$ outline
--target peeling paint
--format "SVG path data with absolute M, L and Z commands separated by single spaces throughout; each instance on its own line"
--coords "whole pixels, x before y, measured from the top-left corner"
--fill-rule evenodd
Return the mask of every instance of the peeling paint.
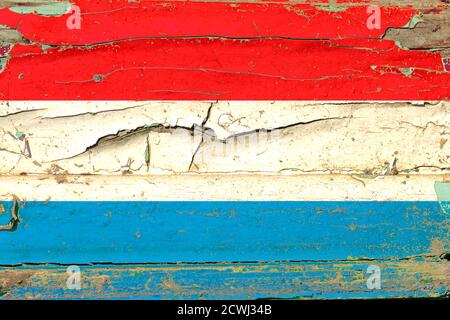
M 60 16 L 66 14 L 72 5 L 70 2 L 54 2 L 56 3 L 44 4 L 30 5 L 16 6 L 10 7 L 9 10 L 15 13 L 27 15 L 25 14 L 35 14 L 43 16 Z
M 283 262 L 228 263 L 210 264 L 206 263 L 167 265 L 161 264 L 145 265 L 94 265 L 82 267 L 83 273 L 83 286 L 81 290 L 63 290 L 66 280 L 66 267 L 57 265 L 39 266 L 22 266 L 15 268 L 0 268 L 0 288 L 4 299 L 75 299 L 79 298 L 112 299 L 246 299 L 268 298 L 289 299 L 332 299 L 345 297 L 366 299 L 379 297 L 396 298 L 443 297 L 449 287 L 449 281 L 445 264 L 432 258 L 418 259 L 398 261 L 373 260 L 369 263 L 379 265 L 383 272 L 383 276 L 390 281 L 384 282 L 381 291 L 369 291 L 365 284 L 367 277 L 365 273 L 369 261 L 350 260 L 335 262 Z
M 20 200 L 16 197 L 14 197 L 13 206 L 12 204 L 11 213 L 11 218 L 9 222 L 5 225 L 0 225 L 0 232 L 3 231 L 12 232 L 16 231 L 21 220 L 19 216 L 19 208 L 21 207 Z
M 435 182 L 435 191 L 439 202 L 443 211 L 448 214 L 450 215 L 450 183 L 448 182 Z
M 442 62 L 445 70 L 448 72 L 450 72 L 450 58 L 442 58 Z
M 403 28 L 414 29 L 417 25 L 418 24 L 424 22 L 422 13 L 417 15 L 414 15 L 410 21 L 405 25 L 404 26 Z
M 11 50 L 13 46 L 14 45 L 1 41 L 0 44 L 0 52 L 2 52 L 2 54 L 0 56 L 0 75 L 5 69 L 9 59 L 8 54 Z
M 414 72 L 414 68 L 399 68 L 399 71 L 404 75 L 407 77 L 411 77 L 412 73 Z
M 348 6 L 344 4 L 328 3 L 330 4 L 322 5 L 316 5 L 315 7 L 319 10 L 321 10 L 331 12 L 342 12 L 347 10 L 349 6 Z

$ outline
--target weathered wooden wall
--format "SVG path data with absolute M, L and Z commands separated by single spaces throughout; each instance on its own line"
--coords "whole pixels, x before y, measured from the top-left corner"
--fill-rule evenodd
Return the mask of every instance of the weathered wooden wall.
M 37 298 L 111 298 L 188 299 L 448 297 L 450 290 L 450 8 L 446 1 L 431 0 L 325 1 L 124 1 L 82 0 L 68 1 L 0 1 L 0 249 L 0 297 L 6 299 Z M 69 290 L 66 286 L 68 265 L 80 265 L 82 272 L 82 290 Z M 366 284 L 370 264 L 381 269 L 381 289 L 369 289 Z M 367 28 L 368 6 L 380 7 L 381 29 Z M 80 6 L 81 29 L 67 29 L 71 5 Z

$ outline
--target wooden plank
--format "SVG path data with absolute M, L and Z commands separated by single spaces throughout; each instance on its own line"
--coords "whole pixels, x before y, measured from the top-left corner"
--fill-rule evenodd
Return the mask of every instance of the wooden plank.
M 450 177 L 445 175 L 406 174 L 379 176 L 366 176 L 330 174 L 288 174 L 271 175 L 251 174 L 196 174 L 137 176 L 97 175 L 42 175 L 2 176 L 0 180 L 0 201 L 11 201 L 16 197 L 25 202 L 42 201 L 164 201 L 243 201 L 247 200 L 266 201 L 439 201 L 443 202 L 450 201 L 449 191 Z M 435 188 L 439 183 L 439 193 Z
M 383 1 L 378 2 L 382 19 L 379 28 L 368 28 L 367 1 L 354 1 L 325 5 L 321 2 L 283 3 L 234 3 L 159 1 L 145 1 L 131 4 L 123 1 L 108 2 L 79 0 L 73 3 L 79 6 L 83 22 L 79 29 L 68 29 L 66 23 L 71 14 L 66 12 L 68 3 L 52 4 L 46 7 L 25 6 L 0 9 L 0 19 L 7 28 L 2 32 L 4 41 L 0 87 L 1 98 L 7 100 L 124 100 L 201 100 L 205 99 L 238 100 L 448 100 L 449 93 L 446 49 L 449 43 L 444 29 L 436 28 L 436 15 L 438 26 L 447 24 L 448 5 L 439 1 L 411 1 L 406 3 Z M 411 43 L 412 50 L 407 50 L 412 38 L 427 39 L 418 47 Z M 421 16 L 430 23 L 421 24 Z
M 25 15 L 33 9 L 22 5 L 0 11 L 0 18 L 4 24 L 19 31 L 29 40 L 50 45 L 79 45 L 94 44 L 138 38 L 203 37 L 246 38 L 298 38 L 302 39 L 353 38 L 374 38 L 381 37 L 388 27 L 401 27 L 407 24 L 414 15 L 424 8 L 417 8 L 418 1 L 391 6 L 381 5 L 381 12 L 384 18 L 383 28 L 373 30 L 364 27 L 367 19 L 367 3 L 359 2 L 336 4 L 334 9 L 320 1 L 304 1 L 285 3 L 230 1 L 140 1 L 131 4 L 127 1 L 106 2 L 102 1 L 77 0 L 72 3 L 79 6 L 83 17 L 82 29 L 67 32 L 66 27 L 67 14 L 66 10 L 70 8 L 70 3 L 63 1 L 57 6 L 51 4 L 47 6 L 47 14 L 39 13 L 39 8 L 34 7 L 35 15 Z M 430 1 L 426 7 L 430 9 L 442 7 L 442 3 Z M 53 11 L 50 18 L 48 12 Z
M 345 102 L 290 102 L 236 101 L 229 102 L 161 101 L 150 101 L 128 102 L 106 102 L 50 102 L 8 103 L 14 111 L 0 118 L 0 174 L 141 174 L 145 175 L 195 172 L 214 173 L 257 172 L 338 173 L 346 173 L 361 176 L 374 176 L 402 173 L 444 174 L 450 172 L 450 103 L 379 102 L 369 103 Z
M 353 260 L 334 262 L 318 262 L 258 263 L 149 265 L 110 265 L 80 266 L 81 274 L 81 290 L 68 290 L 66 284 L 68 277 L 65 266 L 27 266 L 12 268 L 0 268 L 0 299 L 246 299 L 267 298 L 290 299 L 378 298 L 405 298 L 444 297 L 450 288 L 449 277 L 449 262 L 441 260 L 412 260 L 386 261 L 382 260 L 362 261 Z M 381 290 L 370 290 L 367 286 L 367 268 L 371 265 L 379 266 L 381 273 Z
M 385 42 L 377 40 L 337 40 L 327 41 L 309 40 L 301 41 L 279 40 L 253 40 L 249 41 L 210 39 L 195 39 L 164 39 L 125 41 L 109 45 L 98 45 L 87 51 L 83 48 L 49 49 L 30 54 L 11 52 L 6 71 L 1 74 L 0 89 L 3 100 L 120 100 L 126 97 L 131 100 L 195 100 L 210 99 L 233 100 L 448 100 L 450 76 L 445 70 L 439 53 L 416 51 L 407 51 L 400 49 L 391 41 Z
M 95 201 L 85 202 L 69 201 L 63 202 L 52 201 L 48 202 L 30 202 L 20 209 L 20 223 L 14 232 L 0 232 L 0 264 L 9 265 L 24 263 L 44 263 L 51 262 L 68 264 L 102 262 L 126 263 L 167 262 L 196 262 L 306 260 L 330 260 L 354 258 L 405 258 L 413 256 L 441 255 L 449 249 L 449 215 L 442 211 L 438 202 L 344 202 L 340 201 L 332 202 L 236 201 L 218 202 L 133 202 Z M 8 212 L 12 209 L 13 203 L 4 202 L 3 206 Z M 4 224 L 11 218 L 6 216 Z

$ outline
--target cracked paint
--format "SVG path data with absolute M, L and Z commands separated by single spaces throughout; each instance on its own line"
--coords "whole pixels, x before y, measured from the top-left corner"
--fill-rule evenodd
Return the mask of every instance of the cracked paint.
M 73 114 L 73 109 L 61 110 L 59 103 L 37 102 L 25 104 L 31 110 L 23 110 L 0 117 L 0 156 L 3 160 L 0 164 L 0 170 L 6 174 L 44 174 L 55 164 L 73 174 L 143 174 L 201 172 L 266 172 L 343 173 L 357 175 L 382 175 L 398 173 L 444 173 L 449 171 L 449 153 L 446 141 L 450 139 L 448 128 L 449 120 L 448 102 L 432 103 L 375 102 L 370 104 L 362 102 L 332 103 L 310 102 L 186 102 L 119 102 L 115 108 L 108 109 L 110 102 L 96 102 L 91 110 Z M 9 103 L 12 109 L 26 107 L 21 103 Z M 248 143 L 254 143 L 254 148 L 249 148 Z
M 24 6 L 12 6 L 8 8 L 12 12 L 20 14 L 35 14 L 43 16 L 61 16 L 67 13 L 72 4 L 68 2 L 58 2 L 54 2 L 49 4 L 40 4 Z
M 137 100 L 163 99 L 200 100 L 204 99 L 235 100 L 340 100 L 344 99 L 363 100 L 443 100 L 448 98 L 448 76 L 439 51 L 448 47 L 446 18 L 449 13 L 446 5 L 438 1 L 431 1 L 427 6 L 418 2 L 401 6 L 383 6 L 383 29 L 370 31 L 365 27 L 358 27 L 358 21 L 366 21 L 366 4 L 350 3 L 332 4 L 338 9 L 329 11 L 318 10 L 314 1 L 289 5 L 279 4 L 240 3 L 238 7 L 222 2 L 163 2 L 147 1 L 131 4 L 120 1 L 106 4 L 81 0 L 74 3 L 83 8 L 83 30 L 66 32 L 65 23 L 67 16 L 51 17 L 0 10 L 0 22 L 19 33 L 29 44 L 14 47 L 8 55 L 8 72 L 0 83 L 0 91 L 5 99 L 20 100 L 27 99 L 38 100 L 47 98 L 68 100 L 81 99 L 119 99 L 124 95 Z M 388 66 L 400 71 L 377 73 L 370 68 L 374 65 Z M 227 19 L 236 22 L 224 28 L 223 17 L 226 12 Z M 114 59 L 126 55 L 131 64 Z M 192 23 L 191 18 L 195 13 L 203 20 Z M 401 70 L 414 69 L 414 75 L 407 73 L 406 78 Z M 59 32 L 52 24 L 61 25 L 64 29 Z M 134 25 L 128 24 L 128 16 L 133 16 Z M 312 58 L 323 55 L 328 58 L 319 60 Z M 240 58 L 229 61 L 228 55 Z M 286 24 L 289 19 L 296 28 Z M 159 18 L 147 19 L 149 14 Z M 362 57 L 359 51 L 368 51 Z M 187 80 L 196 78 L 195 84 Z M 18 90 L 8 90 L 12 85 Z M 78 68 L 80 62 L 86 67 Z M 54 68 L 45 68 L 50 63 Z

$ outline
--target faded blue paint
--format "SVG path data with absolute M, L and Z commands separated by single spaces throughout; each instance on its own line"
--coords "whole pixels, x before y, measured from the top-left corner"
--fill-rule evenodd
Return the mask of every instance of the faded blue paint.
M 35 297 L 55 299 L 216 299 L 294 298 L 314 298 L 318 299 L 329 298 L 418 297 L 436 297 L 444 294 L 447 288 L 443 282 L 435 283 L 424 268 L 410 269 L 402 262 L 392 262 L 374 261 L 369 262 L 349 261 L 340 263 L 324 262 L 298 262 L 271 263 L 195 265 L 159 265 L 91 266 L 81 267 L 82 278 L 81 291 L 66 289 L 64 280 L 67 276 L 65 267 L 58 266 L 18 267 L 13 270 L 34 270 L 40 273 L 48 271 L 51 276 L 35 277 L 32 284 L 20 285 L 10 291 L 5 298 L 17 299 Z M 367 288 L 366 281 L 369 276 L 366 272 L 368 266 L 374 263 L 379 265 L 382 271 L 382 285 L 380 289 L 372 290 Z M 106 280 L 100 286 L 92 279 L 100 276 Z M 167 286 L 167 280 L 176 285 Z
M 433 238 L 449 245 L 448 216 L 441 209 L 438 202 L 48 202 L 30 202 L 19 212 L 22 220 L 16 232 L 0 232 L 0 264 L 13 264 L 26 262 L 39 263 L 43 262 L 74 263 L 108 262 L 117 263 L 169 262 L 309 260 L 330 260 L 334 259 L 403 257 L 430 253 Z M 0 219 L 0 223 L 6 223 L 10 217 L 4 214 Z M 4 203 L 8 211 L 13 203 Z

